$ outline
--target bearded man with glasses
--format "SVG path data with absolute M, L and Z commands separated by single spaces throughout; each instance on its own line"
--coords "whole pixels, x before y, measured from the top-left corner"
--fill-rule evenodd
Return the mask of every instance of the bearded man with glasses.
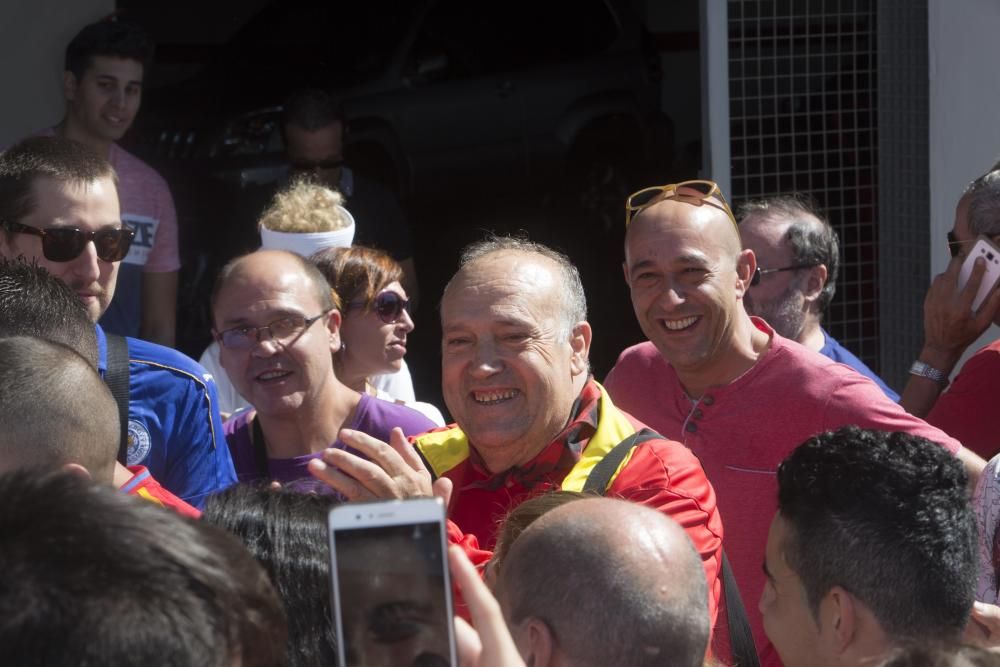
M 128 253 L 134 232 L 121 221 L 116 173 L 108 162 L 88 147 L 68 139 L 56 137 L 37 137 L 24 140 L 0 155 L 0 256 L 33 262 L 68 285 L 81 300 L 95 323 L 107 309 L 114 295 L 120 262 Z M 113 350 L 115 341 L 125 341 L 119 363 L 113 353 L 109 362 L 109 339 L 98 324 L 99 371 L 107 382 L 109 369 L 121 382 L 119 409 L 123 419 L 119 461 L 126 466 L 144 465 L 166 489 L 199 508 L 207 495 L 233 484 L 235 477 L 228 449 L 215 437 L 222 432 L 214 382 L 201 366 L 177 351 L 139 339 L 111 337 Z
M 738 213 L 740 234 L 745 246 L 754 252 L 759 267 L 743 300 L 748 313 L 764 320 L 778 333 L 836 361 L 850 366 L 876 383 L 889 398 L 898 402 L 899 396 L 880 379 L 867 365 L 830 335 L 820 323 L 835 293 L 839 266 L 839 241 L 836 233 L 828 221 L 823 218 L 811 198 L 800 194 L 751 201 L 741 206 Z
M 717 184 L 707 180 L 643 189 L 627 199 L 624 272 L 637 318 L 649 341 L 625 350 L 604 383 L 615 403 L 667 437 L 682 442 L 698 456 L 716 492 L 726 530 L 724 546 L 746 605 L 762 665 L 780 665 L 780 657 L 763 632 L 760 610 L 751 602 L 760 598 L 766 580 L 761 568 L 769 525 L 776 509 L 778 465 L 796 446 L 817 434 L 851 424 L 875 430 L 907 432 L 939 443 L 963 461 L 974 480 L 985 463 L 945 433 L 906 413 L 871 381 L 847 367 L 780 336 L 763 320 L 749 316 L 743 300 L 758 268 L 754 251 L 743 247 L 737 223 Z
M 233 260 L 221 270 L 212 294 L 213 334 L 220 347 L 220 362 L 238 392 L 249 402 L 252 408 L 238 411 L 224 424 L 225 434 L 240 482 L 273 481 L 301 491 L 330 492 L 328 487 L 311 476 L 307 465 L 329 447 L 347 449 L 340 432 L 360 432 L 387 442 L 396 427 L 406 436 L 421 433 L 437 426 L 418 411 L 350 389 L 336 377 L 332 357 L 342 346 L 340 308 L 335 295 L 322 273 L 304 257 L 285 250 L 263 250 Z

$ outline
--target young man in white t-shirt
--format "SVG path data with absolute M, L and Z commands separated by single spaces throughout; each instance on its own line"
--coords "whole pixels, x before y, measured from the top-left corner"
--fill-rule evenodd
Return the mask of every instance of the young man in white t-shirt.
M 66 108 L 63 120 L 42 134 L 56 134 L 88 145 L 111 163 L 119 177 L 119 194 L 123 221 L 135 229 L 136 235 L 128 255 L 121 263 L 116 296 L 100 322 L 105 329 L 119 335 L 137 337 L 168 346 L 174 345 L 179 258 L 176 211 L 166 182 L 156 171 L 116 144 L 133 123 L 140 105 L 145 70 L 152 59 L 154 44 L 138 26 L 111 19 L 106 19 L 86 26 L 71 40 L 66 50 L 63 84 Z

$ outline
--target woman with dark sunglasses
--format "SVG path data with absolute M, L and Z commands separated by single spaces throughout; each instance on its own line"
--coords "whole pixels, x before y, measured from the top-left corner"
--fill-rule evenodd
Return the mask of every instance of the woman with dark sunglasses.
M 341 333 L 342 347 L 333 360 L 338 380 L 357 391 L 365 392 L 382 399 L 404 404 L 420 412 L 439 425 L 444 425 L 444 420 L 439 410 L 431 404 L 414 400 L 412 384 L 404 359 L 408 334 L 415 328 L 409 312 L 409 301 L 401 283 L 402 269 L 396 261 L 382 251 L 360 246 L 347 248 L 328 248 L 313 255 L 311 259 L 326 277 L 343 303 Z

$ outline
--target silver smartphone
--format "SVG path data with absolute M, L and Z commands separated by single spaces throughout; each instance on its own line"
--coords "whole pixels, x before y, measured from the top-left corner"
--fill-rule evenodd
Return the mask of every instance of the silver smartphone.
M 958 285 L 960 289 L 964 288 L 970 278 L 974 265 L 975 260 L 981 256 L 986 263 L 986 269 L 972 305 L 973 312 L 977 311 L 982 304 L 1000 281 L 1000 249 L 988 237 L 980 235 L 971 251 L 964 261 L 960 270 Z
M 329 515 L 332 592 L 340 667 L 457 667 L 453 627 L 453 605 L 446 551 L 445 508 L 436 497 L 405 500 L 365 503 L 346 503 L 332 509 Z

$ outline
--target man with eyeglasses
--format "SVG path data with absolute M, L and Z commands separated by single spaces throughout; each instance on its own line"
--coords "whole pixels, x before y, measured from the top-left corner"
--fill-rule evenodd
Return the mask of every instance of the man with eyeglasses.
M 414 409 L 354 391 L 336 379 L 332 357 L 341 347 L 340 329 L 341 317 L 335 295 L 321 272 L 306 259 L 290 251 L 261 250 L 231 261 L 221 270 L 212 293 L 213 335 L 220 345 L 220 362 L 237 390 L 253 407 L 235 413 L 223 426 L 239 480 L 277 482 L 295 490 L 328 492 L 330 488 L 311 477 L 307 465 L 329 447 L 347 448 L 340 438 L 341 430 L 361 432 L 386 442 L 397 426 L 407 436 L 433 429 L 435 424 Z
M 102 315 L 114 296 L 120 263 L 128 253 L 134 232 L 121 222 L 116 173 L 107 161 L 82 144 L 60 137 L 37 137 L 24 140 L 0 155 L 0 256 L 34 262 L 68 285 L 77 294 L 95 323 Z M 207 495 L 235 483 L 231 459 L 221 439 L 222 427 L 214 382 L 197 363 L 174 350 L 141 340 L 126 338 L 127 350 L 118 369 L 126 372 L 127 388 L 122 386 L 123 404 L 127 395 L 127 424 L 120 425 L 127 436 L 121 463 L 130 466 L 144 465 L 166 489 L 199 508 Z M 98 324 L 99 370 L 106 380 L 109 369 L 108 338 Z
M 83 143 L 109 161 L 117 173 L 121 218 L 133 230 L 133 239 L 119 265 L 120 277 L 114 300 L 104 306 L 101 325 L 112 333 L 144 339 L 167 346 L 175 345 L 177 278 L 180 266 L 177 221 L 173 200 L 165 181 L 154 169 L 117 145 L 133 123 L 140 106 L 144 78 L 153 57 L 154 43 L 141 28 L 112 17 L 87 25 L 71 40 L 66 49 L 63 77 L 63 91 L 66 104 L 64 117 L 58 124 L 39 133 L 48 136 L 60 136 Z
M 615 403 L 667 437 L 684 443 L 699 457 L 716 492 L 726 528 L 725 547 L 742 594 L 749 603 L 760 598 L 766 580 L 760 566 L 777 494 L 775 475 L 778 465 L 798 444 L 817 434 L 851 424 L 878 430 L 907 432 L 939 443 L 962 460 L 975 480 L 985 463 L 946 434 L 905 412 L 866 377 L 777 334 L 765 321 L 748 315 L 743 300 L 758 267 L 753 250 L 743 248 L 734 216 L 717 185 L 707 180 L 644 189 L 630 196 L 626 204 L 625 274 L 636 316 L 649 341 L 625 350 L 605 382 Z M 759 609 L 748 603 L 749 620 L 763 665 L 780 665 L 780 660 L 764 633 Z
M 741 206 L 737 216 L 744 247 L 753 250 L 759 267 L 743 300 L 747 312 L 764 320 L 781 336 L 795 341 L 840 363 L 846 364 L 875 382 L 889 398 L 898 402 L 899 396 L 880 379 L 868 366 L 831 336 L 821 325 L 822 316 L 834 296 L 839 265 L 839 245 L 836 233 L 808 198 L 802 195 L 790 195 L 752 201 Z
M 949 387 L 949 377 L 966 349 L 992 324 L 1000 323 L 1000 290 L 995 290 L 975 313 L 970 308 L 978 288 L 985 264 L 981 258 L 964 290 L 958 289 L 958 277 L 961 266 L 979 236 L 984 235 L 1000 243 L 1000 168 L 995 165 L 992 170 L 972 181 L 966 188 L 957 204 L 953 228 L 948 234 L 948 244 L 952 259 L 946 271 L 935 278 L 924 300 L 924 344 L 910 371 L 900 402 L 907 410 L 946 431 L 985 459 L 1000 453 L 1000 421 L 995 406 L 1000 394 L 1000 341 L 991 342 L 970 357 Z

